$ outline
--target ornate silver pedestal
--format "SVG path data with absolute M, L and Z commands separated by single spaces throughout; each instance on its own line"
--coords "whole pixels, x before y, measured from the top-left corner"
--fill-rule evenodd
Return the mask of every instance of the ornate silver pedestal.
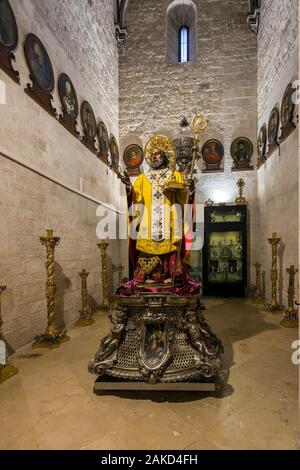
M 200 301 L 200 295 L 181 297 L 170 294 L 141 294 L 137 296 L 123 297 L 116 297 L 111 309 L 110 318 L 112 325 L 110 334 L 102 339 L 99 349 L 88 368 L 90 372 L 99 376 L 95 384 L 95 391 L 106 390 L 215 390 L 218 383 L 221 366 L 220 356 L 223 351 L 222 343 L 211 330 L 204 318 L 203 313 L 204 308 Z

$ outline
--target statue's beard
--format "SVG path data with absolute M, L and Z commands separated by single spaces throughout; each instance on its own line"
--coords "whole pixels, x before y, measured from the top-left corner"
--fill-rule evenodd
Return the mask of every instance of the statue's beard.
M 165 161 L 164 160 L 160 160 L 162 161 L 151 162 L 151 168 L 155 170 L 158 170 L 166 167 Z

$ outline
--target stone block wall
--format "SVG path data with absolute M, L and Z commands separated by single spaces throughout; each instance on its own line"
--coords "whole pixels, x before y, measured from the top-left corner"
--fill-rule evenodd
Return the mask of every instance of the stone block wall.
M 45 264 L 46 253 L 39 240 L 47 228 L 52 228 L 61 239 L 56 255 L 56 270 L 58 289 L 58 312 L 60 319 L 67 323 L 77 318 L 81 305 L 79 272 L 83 267 L 90 271 L 88 286 L 92 305 L 101 301 L 100 257 L 97 247 L 96 227 L 98 220 L 96 213 L 99 202 L 117 209 L 121 185 L 115 175 L 61 125 L 23 92 L 29 80 L 29 74 L 23 51 L 23 42 L 27 33 L 32 32 L 39 36 L 46 47 L 52 63 L 56 80 L 54 95 L 54 105 L 60 113 L 61 107 L 57 89 L 57 79 L 60 73 L 65 72 L 71 77 L 77 91 L 79 103 L 86 99 L 92 104 L 97 120 L 105 121 L 110 132 L 118 138 L 119 130 L 118 117 L 118 52 L 114 28 L 114 0 L 102 2 L 64 0 L 11 0 L 18 24 L 20 41 L 16 54 L 16 68 L 21 74 L 21 86 L 16 85 L 0 69 L 0 79 L 6 95 L 6 104 L 0 104 L 0 206 L 1 228 L 0 255 L 0 281 L 8 286 L 7 292 L 3 297 L 3 331 L 5 337 L 13 349 L 32 340 L 35 335 L 43 332 L 46 323 L 46 305 L 44 287 L 46 276 Z M 121 252 L 119 242 L 110 242 L 109 253 L 110 263 L 115 265 L 120 262 Z M 116 273 L 109 283 L 112 291 L 116 285 Z
M 298 130 L 289 136 L 258 171 L 258 228 L 256 243 L 258 247 L 257 260 L 262 263 L 262 269 L 266 276 L 266 296 L 270 298 L 270 289 L 271 249 L 266 240 L 275 231 L 282 239 L 279 260 L 279 289 L 280 299 L 287 305 L 287 298 L 288 276 L 285 269 L 291 264 L 297 265 L 299 253 L 299 225 L 298 210 L 299 204 L 298 187 L 299 183 Z M 285 89 L 288 83 L 298 79 L 298 0 L 270 0 L 262 2 L 260 27 L 258 37 L 258 129 L 264 123 L 268 124 L 269 114 L 274 106 L 280 106 Z M 298 113 L 297 107 L 294 115 Z M 297 292 L 299 283 L 297 281 Z

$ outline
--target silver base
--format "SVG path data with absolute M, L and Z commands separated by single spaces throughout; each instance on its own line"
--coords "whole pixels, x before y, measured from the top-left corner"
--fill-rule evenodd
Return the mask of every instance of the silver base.
M 94 391 L 95 393 L 103 391 L 130 391 L 183 391 L 183 392 L 187 391 L 216 392 L 216 384 L 213 382 L 196 382 L 168 383 L 164 383 L 150 384 L 146 382 L 125 382 L 109 381 L 109 379 L 104 379 L 100 378 L 96 380 L 94 387 Z

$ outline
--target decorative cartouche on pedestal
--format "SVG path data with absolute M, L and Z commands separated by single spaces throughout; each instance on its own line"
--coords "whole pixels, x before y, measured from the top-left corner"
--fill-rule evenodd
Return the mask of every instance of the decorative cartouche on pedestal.
M 6 364 L 6 357 L 4 357 L 0 357 L 1 360 L 0 365 L 0 384 L 3 383 L 18 373 L 18 369 L 12 365 L 10 364 Z M 0 285 L 0 342 L 1 340 L 4 351 L 3 349 L 3 354 L 6 356 L 6 350 L 5 343 L 3 339 L 2 328 L 3 320 L 2 322 L 1 309 L 1 299 L 2 295 L 6 290 L 6 286 L 2 285 Z
M 103 298 L 102 303 L 98 308 L 98 313 L 104 310 L 109 310 L 110 308 L 110 304 L 108 286 L 108 281 L 107 260 L 107 249 L 109 245 L 105 240 L 101 240 L 97 245 L 100 250 L 101 258 L 101 264 L 102 268 L 101 275 L 102 282 Z
M 58 237 L 54 237 L 52 229 L 48 229 L 46 235 L 47 236 L 40 237 L 41 244 L 46 247 L 47 259 L 47 279 L 46 288 L 47 310 L 47 327 L 43 335 L 37 336 L 33 344 L 32 348 L 47 348 L 52 349 L 58 347 L 61 343 L 69 340 L 65 329 L 62 330 L 57 327 L 55 322 L 56 312 L 55 306 L 56 294 L 56 285 L 54 269 L 54 260 L 55 248 L 61 239 Z
M 265 300 L 262 294 L 261 285 L 261 264 L 258 262 L 254 264 L 254 265 L 256 269 L 256 280 L 255 293 L 253 299 L 253 303 L 258 304 L 262 304 L 266 301 Z
M 272 238 L 269 238 L 268 241 L 272 248 L 272 256 L 271 279 L 271 285 L 272 295 L 271 302 L 265 304 L 266 310 L 275 313 L 283 312 L 284 306 L 280 305 L 277 299 L 277 293 L 278 271 L 278 248 L 280 241 L 281 243 L 281 238 L 277 237 L 277 233 L 276 232 L 272 234 Z
M 88 304 L 87 278 L 89 276 L 89 272 L 87 272 L 84 268 L 79 274 L 80 277 L 82 281 L 82 288 L 81 292 L 82 302 L 82 307 L 80 311 L 79 310 L 80 316 L 79 320 L 74 324 L 77 326 L 88 326 L 94 323 L 96 321 L 92 318 L 92 314 Z
M 290 265 L 286 270 L 289 276 L 288 295 L 288 308 L 285 310 L 284 317 L 280 323 L 283 326 L 293 328 L 298 328 L 298 309 L 294 308 L 295 286 L 295 277 L 298 272 L 294 265 Z
M 239 192 L 239 196 L 235 199 L 236 204 L 244 205 L 247 204 L 247 201 L 243 195 L 243 193 L 245 186 L 245 182 L 241 177 L 237 182 L 237 184 Z
M 123 282 L 123 272 L 124 266 L 121 264 L 117 266 L 118 280 L 118 286 L 120 286 Z

